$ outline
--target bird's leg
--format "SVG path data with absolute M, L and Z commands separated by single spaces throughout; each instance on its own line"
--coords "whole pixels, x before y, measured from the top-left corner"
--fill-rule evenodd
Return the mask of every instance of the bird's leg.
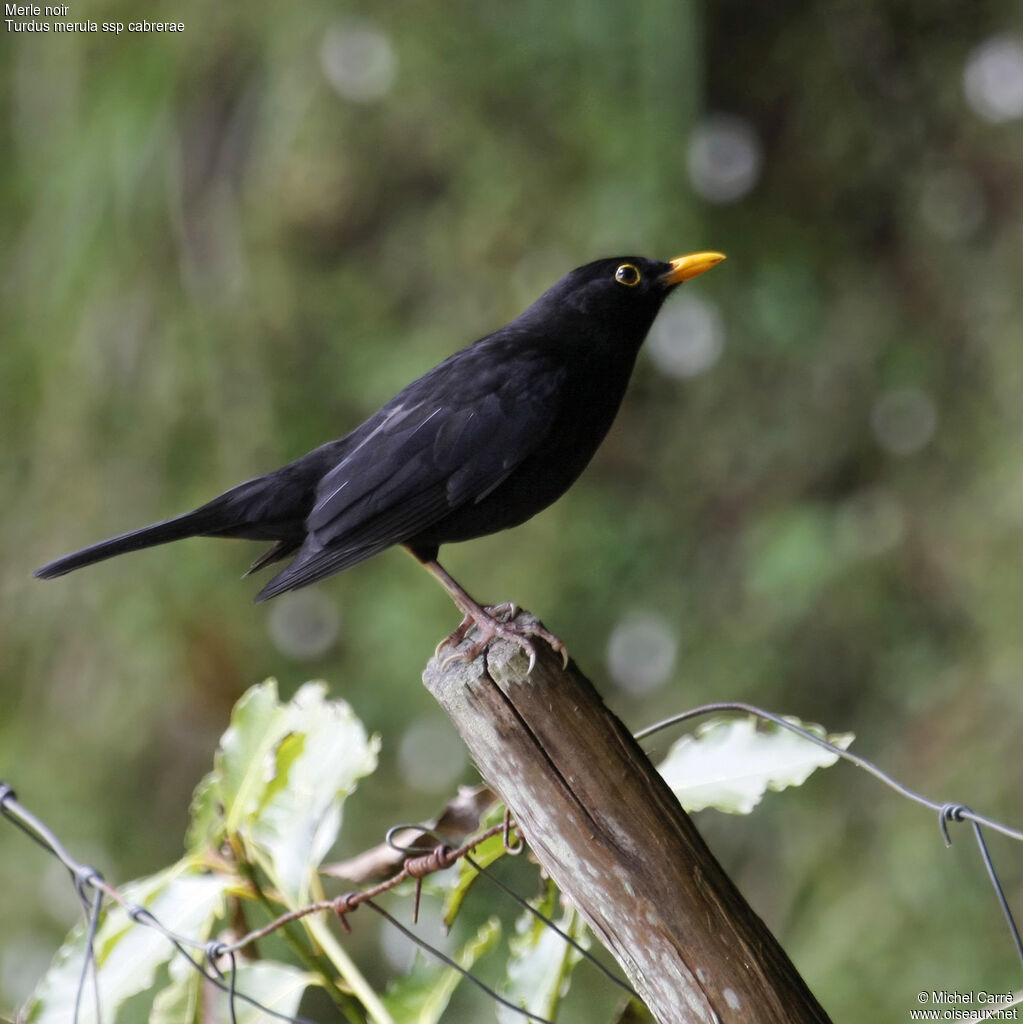
M 563 642 L 540 624 L 520 626 L 511 621 L 518 612 L 518 607 L 510 601 L 496 606 L 481 606 L 435 559 L 421 560 L 421 564 L 440 582 L 464 617 L 457 629 L 437 646 L 437 655 L 446 645 L 461 644 L 474 625 L 480 636 L 469 650 L 450 656 L 449 660 L 472 660 L 495 638 L 507 639 L 516 644 L 528 655 L 530 672 L 535 664 L 536 650 L 531 637 L 542 639 L 555 651 L 561 654 L 566 668 L 568 663 L 568 652 Z

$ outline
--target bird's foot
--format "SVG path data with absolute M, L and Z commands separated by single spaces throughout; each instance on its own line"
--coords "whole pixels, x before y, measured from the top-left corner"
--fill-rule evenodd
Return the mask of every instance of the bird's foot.
M 458 627 L 449 635 L 438 643 L 435 649 L 434 656 L 439 657 L 441 650 L 449 646 L 459 646 L 473 626 L 477 624 L 477 620 L 471 613 L 466 613 Z M 481 612 L 486 616 L 492 618 L 500 617 L 502 622 L 507 619 L 512 619 L 519 613 L 519 607 L 513 602 L 505 602 L 498 605 L 482 607 Z M 445 660 L 445 665 L 450 661 L 462 657 L 454 655 Z M 468 657 L 463 660 L 472 660 Z
M 563 665 L 566 669 L 570 658 L 565 644 L 536 620 L 519 625 L 513 621 L 519 610 L 518 606 L 511 602 L 506 602 L 499 605 L 475 608 L 468 611 L 460 624 L 452 634 L 439 644 L 435 654 L 439 656 L 440 650 L 449 645 L 460 645 L 475 626 L 479 636 L 468 649 L 457 651 L 445 658 L 442 668 L 455 661 L 472 661 L 495 639 L 505 639 L 517 645 L 527 654 L 529 660 L 528 673 L 532 672 L 536 659 L 536 648 L 531 638 L 537 638 L 547 643 L 553 651 L 562 655 Z

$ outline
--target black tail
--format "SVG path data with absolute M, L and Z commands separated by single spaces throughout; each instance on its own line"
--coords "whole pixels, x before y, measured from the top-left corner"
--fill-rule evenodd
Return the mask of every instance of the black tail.
M 45 579 L 54 578 L 117 555 L 194 536 L 231 537 L 275 542 L 272 548 L 253 563 L 251 571 L 288 556 L 300 547 L 305 537 L 305 520 L 313 505 L 317 483 L 344 447 L 344 440 L 325 445 L 274 472 L 241 483 L 191 512 L 105 540 L 56 560 L 36 570 L 34 576 Z
M 110 538 L 60 558 L 36 570 L 32 575 L 44 579 L 55 578 L 75 570 L 123 553 L 155 546 L 188 537 L 202 535 L 216 528 L 215 517 L 206 506 L 177 517 Z

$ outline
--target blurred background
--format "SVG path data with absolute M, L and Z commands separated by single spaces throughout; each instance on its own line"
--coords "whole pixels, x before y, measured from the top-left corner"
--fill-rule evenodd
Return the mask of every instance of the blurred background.
M 472 772 L 448 723 L 418 682 L 423 664 L 458 616 L 441 589 L 398 550 L 315 587 L 254 607 L 259 580 L 238 578 L 261 548 L 238 541 L 193 540 L 118 559 L 48 584 L 28 578 L 34 567 L 83 544 L 187 509 L 352 428 L 399 388 L 460 346 L 504 323 L 571 267 L 603 255 L 721 249 L 730 260 L 673 297 L 651 335 L 616 427 L 586 475 L 560 503 L 516 531 L 445 550 L 441 558 L 470 591 L 490 601 L 513 599 L 541 615 L 632 728 L 711 699 L 740 699 L 858 734 L 853 748 L 928 795 L 1022 824 L 1023 610 L 1023 37 L 1018 2 L 611 1 L 210 3 L 84 1 L 70 5 L 73 20 L 180 19 L 183 36 L 0 33 L 0 486 L 5 514 L 0 539 L 0 773 L 78 854 L 116 882 L 155 871 L 179 856 L 189 800 L 239 694 L 271 674 L 287 696 L 306 678 L 323 677 L 383 739 L 382 767 L 348 803 L 342 856 L 376 843 L 391 823 L 428 817 Z M 1004 991 L 1019 985 L 1019 964 L 968 830 L 946 851 L 932 817 L 841 765 L 739 819 L 703 812 L 698 825 L 837 1021 L 902 1019 L 921 988 Z M 11 828 L 0 828 L 0 1008 L 16 1005 L 43 970 L 77 910 L 61 870 Z M 373 922 L 358 920 L 351 944 L 380 984 L 409 953 Z M 1023 909 L 1021 849 L 993 835 L 990 848 L 1014 907 Z M 589 1020 L 615 996 L 601 985 L 579 986 L 564 1020 Z

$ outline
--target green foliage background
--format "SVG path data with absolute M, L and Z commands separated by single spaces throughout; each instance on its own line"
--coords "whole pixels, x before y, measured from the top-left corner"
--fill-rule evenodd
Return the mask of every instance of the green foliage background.
M 600 255 L 722 249 L 730 260 L 691 288 L 721 308 L 728 339 L 720 363 L 689 381 L 672 380 L 643 359 L 619 422 L 592 468 L 567 497 L 522 529 L 447 551 L 449 568 L 481 597 L 515 600 L 542 615 L 631 725 L 710 699 L 740 698 L 858 734 L 856 748 L 921 790 L 1020 823 L 1023 632 L 1023 405 L 1020 121 L 987 123 L 963 99 L 963 68 L 978 43 L 1019 26 L 1020 6 L 1005 0 L 903 2 L 478 2 L 226 4 L 81 0 L 71 18 L 184 20 L 184 36 L 0 35 L 0 485 L 5 513 L 0 539 L 0 777 L 113 881 L 151 872 L 178 857 L 190 790 L 205 770 L 235 697 L 270 673 L 288 694 L 306 677 L 323 676 L 383 738 L 382 768 L 351 802 L 344 854 L 375 842 L 390 823 L 432 814 L 439 798 L 419 792 L 399 769 L 398 739 L 418 719 L 444 724 L 417 681 L 424 660 L 457 619 L 444 594 L 401 553 L 388 553 L 317 588 L 342 617 L 339 641 L 311 663 L 287 657 L 270 640 L 267 608 L 249 603 L 258 583 L 237 578 L 258 548 L 197 540 L 128 557 L 46 585 L 28 578 L 34 566 L 82 544 L 182 510 L 351 428 L 398 388 L 462 344 L 504 322 L 568 268 Z M 922 988 L 1007 990 L 1019 981 L 1012 948 L 968 835 L 946 852 L 929 817 L 840 767 L 743 819 L 700 818 L 714 847 L 837 1020 L 900 1019 Z M 55 870 L 13 830 L 0 830 L 0 1006 L 21 997 L 75 915 Z M 725 205 L 699 199 L 686 172 L 691 133 L 709 112 L 746 118 L 762 147 L 762 175 L 749 195 Z M 603 663 L 608 635 L 624 615 L 656 608 L 677 632 L 680 656 L 668 685 L 642 700 L 617 691 Z M 320 59 L 325 36 L 354 17 L 370 18 L 398 58 L 394 87 L 374 103 L 347 100 L 330 87 Z M 928 394 L 938 415 L 932 440 L 904 457 L 880 447 L 870 424 L 880 398 L 905 387 Z M 1020 850 L 991 840 L 1011 900 L 1023 905 Z M 378 959 L 374 925 L 360 921 L 353 947 Z

